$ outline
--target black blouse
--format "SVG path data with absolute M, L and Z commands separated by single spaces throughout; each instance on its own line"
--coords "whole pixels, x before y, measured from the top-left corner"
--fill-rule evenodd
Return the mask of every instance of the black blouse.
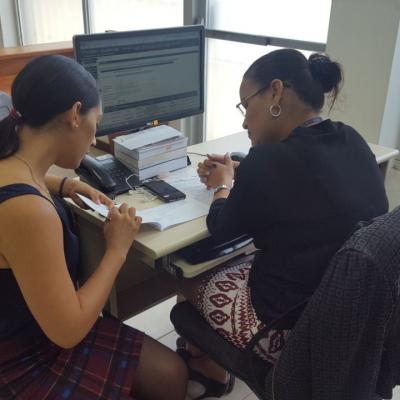
M 277 144 L 264 144 L 252 148 L 237 170 L 234 187 L 227 199 L 218 199 L 212 203 L 207 220 L 208 229 L 217 240 L 224 241 L 237 235 L 247 233 L 253 237 L 258 251 L 250 273 L 250 285 L 252 302 L 260 319 L 267 323 L 311 296 L 318 285 L 331 258 L 347 238 L 358 221 L 369 219 L 387 212 L 388 204 L 383 182 L 383 178 L 373 154 L 364 140 L 354 129 L 342 123 L 327 120 L 313 126 L 296 128 L 288 138 Z

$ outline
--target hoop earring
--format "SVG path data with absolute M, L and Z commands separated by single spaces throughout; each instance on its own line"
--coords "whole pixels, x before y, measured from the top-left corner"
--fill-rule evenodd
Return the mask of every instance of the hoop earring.
M 272 105 L 269 107 L 269 111 L 270 113 L 274 118 L 278 118 L 281 114 L 281 106 L 278 104 L 274 105 Z M 277 108 L 277 112 L 274 113 L 274 109 Z

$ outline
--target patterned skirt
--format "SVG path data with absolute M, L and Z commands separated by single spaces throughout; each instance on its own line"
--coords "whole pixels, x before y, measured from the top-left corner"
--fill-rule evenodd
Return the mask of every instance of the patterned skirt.
M 142 332 L 136 330 L 113 318 L 100 318 L 82 342 L 71 349 L 64 349 L 57 346 L 43 336 L 37 339 L 18 339 L 7 341 L 0 341 L 0 399 L 35 400 L 59 400 L 130 399 L 144 336 Z
M 251 255 L 234 259 L 223 265 L 203 280 L 198 291 L 196 301 L 196 307 L 201 314 L 216 331 L 227 340 L 239 348 L 244 350 L 255 334 L 266 326 L 259 320 L 252 305 L 250 289 L 248 285 L 249 273 L 254 257 Z M 263 359 L 273 364 L 278 359 L 290 331 L 286 330 L 270 330 L 268 335 L 259 341 L 253 350 Z

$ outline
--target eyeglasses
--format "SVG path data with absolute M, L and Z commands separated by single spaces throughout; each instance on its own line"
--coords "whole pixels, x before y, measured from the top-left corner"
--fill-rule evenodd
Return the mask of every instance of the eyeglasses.
M 248 96 L 243 99 L 235 106 L 244 118 L 246 116 L 246 112 L 247 106 L 244 106 L 245 101 L 246 102 L 248 103 L 250 99 L 254 97 L 260 93 L 264 90 L 270 87 L 270 82 L 268 85 L 264 86 Z M 283 87 L 291 87 L 291 84 L 288 82 L 283 81 Z
M 246 97 L 237 104 L 236 103 L 236 107 L 243 117 L 245 117 L 246 113 L 246 111 L 247 105 L 245 108 L 244 104 L 245 102 L 249 102 L 249 100 L 257 95 L 270 86 L 270 84 L 259 89 L 255 92 Z

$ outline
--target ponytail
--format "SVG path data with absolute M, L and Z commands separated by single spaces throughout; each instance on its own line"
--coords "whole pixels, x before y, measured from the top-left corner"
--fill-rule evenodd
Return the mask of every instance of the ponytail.
M 19 123 L 19 120 L 13 117 L 11 113 L 0 121 L 0 159 L 3 159 L 12 155 L 18 150 L 20 143 L 19 137 L 17 131 L 17 127 Z
M 311 54 L 308 60 L 310 67 L 311 73 L 313 77 L 316 81 L 320 82 L 323 92 L 329 94 L 331 99 L 331 103 L 330 107 L 331 109 L 337 97 L 341 87 L 343 84 L 343 72 L 341 67 L 339 63 L 330 60 L 330 59 L 327 55 L 319 53 Z

